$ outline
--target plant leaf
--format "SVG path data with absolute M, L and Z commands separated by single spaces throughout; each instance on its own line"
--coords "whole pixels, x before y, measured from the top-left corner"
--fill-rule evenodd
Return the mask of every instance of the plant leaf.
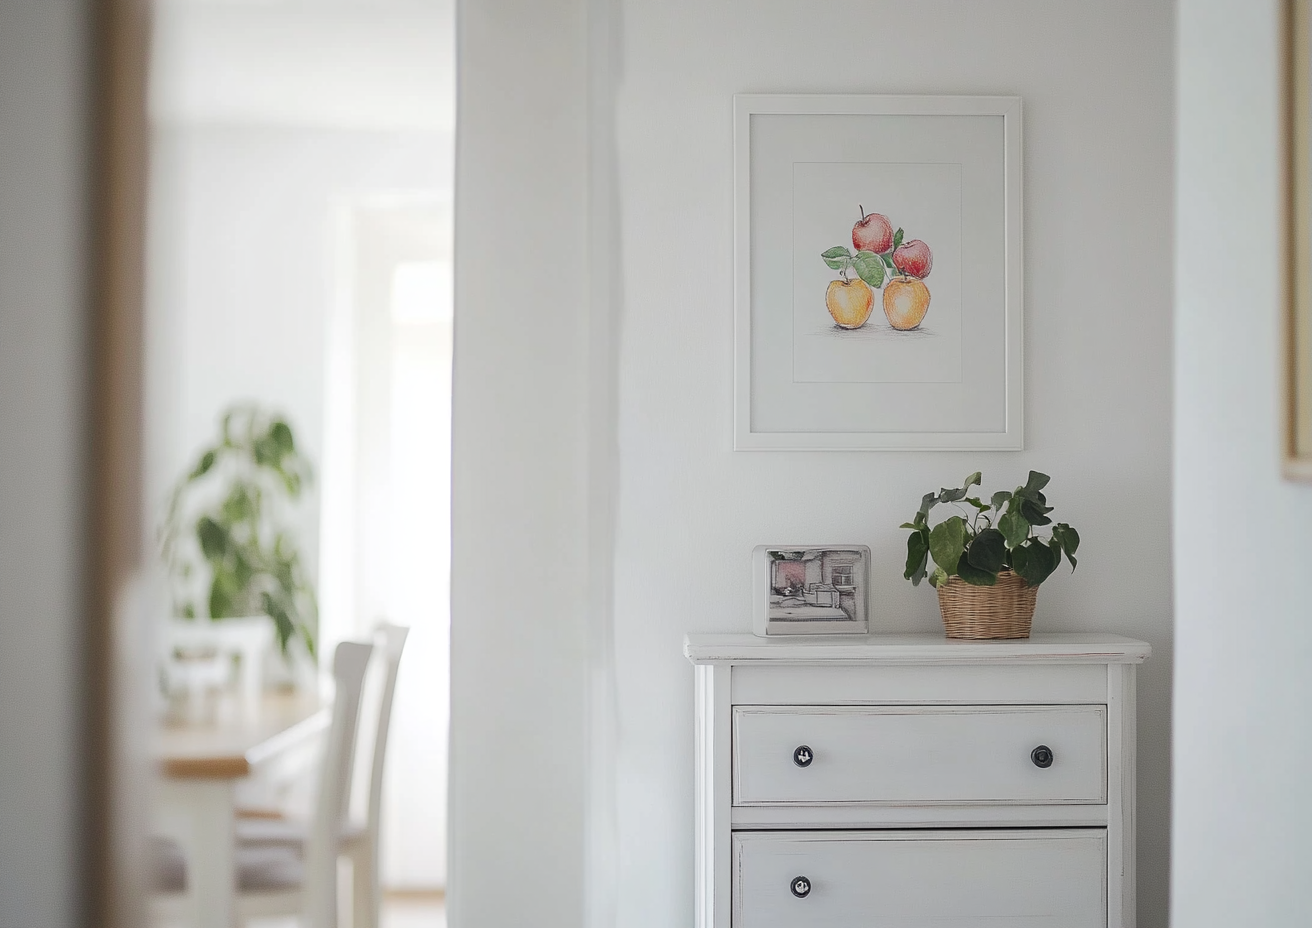
M 981 531 L 970 544 L 966 552 L 966 557 L 971 567 L 996 575 L 1004 566 L 1006 555 L 1006 546 L 1004 536 L 998 529 L 989 528 Z
M 878 256 L 871 252 L 861 251 L 855 257 L 853 265 L 859 277 L 872 288 L 878 289 L 883 286 L 885 269 Z
M 919 530 L 914 532 L 908 537 L 907 556 L 904 574 L 904 578 L 912 581 L 913 585 L 918 586 L 919 582 L 925 577 L 929 547 L 928 531 Z
M 294 439 L 289 425 L 281 420 L 277 420 L 271 426 L 269 435 L 277 449 L 280 457 L 290 454 L 294 451 Z
M 286 654 L 287 645 L 295 629 L 295 624 L 289 614 L 285 604 L 268 592 L 264 592 L 261 596 L 263 611 L 274 620 L 280 648 Z
M 919 515 L 923 516 L 927 518 L 929 511 L 939 502 L 938 494 L 932 493 L 923 495 L 921 507 L 918 511 Z
M 1012 552 L 1013 568 L 1030 586 L 1038 586 L 1054 571 L 1059 561 L 1059 554 L 1046 544 L 1036 539 L 1031 539 L 1028 543 Z
M 931 585 L 936 588 L 942 583 L 949 579 L 947 572 L 942 567 L 937 567 L 928 578 Z
M 846 246 L 839 245 L 822 252 L 821 257 L 826 259 L 843 258 L 852 258 L 850 250 Z
M 996 584 L 997 580 L 996 574 L 977 567 L 971 564 L 967 554 L 963 554 L 959 560 L 956 573 L 967 583 L 976 586 L 991 586 Z
M 1073 553 L 1078 549 L 1080 541 L 1079 536 L 1075 529 L 1065 523 L 1059 523 L 1053 527 L 1053 543 L 1059 546 L 1071 564 L 1073 573 L 1078 563 Z
M 1012 494 L 1008 491 L 998 491 L 991 496 L 992 509 L 999 510 L 1011 500 Z
M 1024 543 L 1030 532 L 1030 526 L 1022 514 L 1016 511 L 1009 511 L 1001 516 L 998 522 L 998 529 L 1004 537 L 1008 549 L 1014 549 Z
M 196 530 L 198 540 L 205 558 L 210 561 L 222 560 L 226 553 L 228 547 L 229 537 L 228 531 L 211 517 L 207 515 L 201 517 L 197 523 Z
M 954 570 L 961 557 L 965 543 L 965 521 L 959 516 L 953 516 L 933 528 L 930 534 L 929 545 L 930 553 L 936 565 L 946 570 Z
M 1034 526 L 1042 526 L 1050 524 L 1052 520 L 1047 517 L 1046 513 L 1052 511 L 1052 507 L 1049 507 L 1034 503 L 1033 501 L 1027 499 L 1022 502 L 1020 509 L 1021 513 L 1030 524 Z
M 983 502 L 977 497 L 967 497 L 964 501 L 980 511 L 981 513 L 990 511 L 992 507 L 988 504 Z
M 204 453 L 189 476 L 187 480 L 195 480 L 209 472 L 217 460 L 217 454 L 215 450 L 211 449 Z
M 895 233 L 893 240 L 893 248 L 897 248 L 902 244 L 904 237 L 904 231 L 902 228 L 898 228 Z
M 1057 523 L 1053 529 L 1053 537 L 1061 546 L 1068 556 L 1078 550 L 1080 539 L 1077 531 L 1067 523 Z
M 967 477 L 963 486 L 963 489 L 968 489 L 973 486 L 981 485 L 981 472 L 976 471 Z
M 956 502 L 964 499 L 967 492 L 966 488 L 947 489 L 942 487 L 938 497 L 939 501 L 945 503 Z
M 1047 475 L 1031 470 L 1029 473 L 1025 489 L 1032 493 L 1039 493 L 1049 483 L 1051 478 Z

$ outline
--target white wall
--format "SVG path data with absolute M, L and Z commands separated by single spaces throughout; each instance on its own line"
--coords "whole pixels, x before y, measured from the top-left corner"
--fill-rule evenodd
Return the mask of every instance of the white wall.
M 578 927 L 586 922 L 584 862 L 588 768 L 587 713 L 590 494 L 595 481 L 589 455 L 590 347 L 588 245 L 588 38 L 585 0 L 481 0 L 462 4 L 458 18 L 458 64 L 452 497 L 452 679 L 448 911 L 451 928 Z
M 1042 630 L 1102 629 L 1146 638 L 1156 649 L 1140 676 L 1140 910 L 1144 927 L 1166 921 L 1171 652 L 1170 471 L 1173 20 L 1170 0 L 1054 3 L 1043 0 L 838 0 L 832 3 L 627 0 L 619 5 L 617 145 L 623 292 L 618 365 L 619 511 L 615 590 L 616 676 L 619 688 L 619 924 L 632 928 L 688 924 L 693 888 L 692 669 L 680 654 L 685 631 L 749 631 L 749 552 L 754 544 L 834 539 L 868 544 L 874 553 L 873 619 L 876 629 L 940 630 L 934 593 L 901 580 L 905 521 L 922 494 L 982 468 L 988 488 L 1015 486 L 1031 467 L 1053 475 L 1050 497 L 1083 537 L 1078 574 L 1062 571 L 1042 587 L 1035 623 Z M 736 92 L 1019 93 L 1025 104 L 1025 321 L 1027 450 L 1021 453 L 736 453 L 732 451 L 732 95 Z M 1199 284 L 1217 280 L 1213 271 L 1189 268 Z M 1219 243 L 1207 260 L 1226 264 Z
M 79 864 L 80 723 L 84 514 L 84 389 L 87 366 L 85 317 L 86 135 L 85 5 L 79 0 L 22 0 L 0 3 L 0 928 L 61 928 L 77 923 L 82 885 Z
M 310 4 L 289 0 L 250 3 L 153 0 L 150 72 L 151 172 L 148 256 L 147 504 L 159 508 L 175 480 L 216 433 L 218 415 L 235 401 L 252 400 L 288 413 L 301 447 L 323 471 L 324 415 L 326 324 L 350 259 L 339 230 L 346 209 L 382 195 L 419 191 L 449 194 L 454 121 L 453 0 L 339 0 Z M 318 485 L 312 486 L 299 528 L 312 572 L 318 557 Z
M 193 465 L 199 448 L 216 437 L 219 414 L 235 402 L 251 401 L 289 415 L 299 446 L 323 474 L 326 331 L 342 271 L 353 255 L 339 252 L 339 212 L 390 191 L 448 190 L 452 168 L 450 135 L 432 131 L 384 132 L 319 128 L 164 124 L 153 131 L 147 339 L 149 344 L 147 501 L 161 508 L 174 481 Z M 318 481 L 300 510 L 303 551 L 313 576 L 318 558 Z
M 1268 0 L 1184 0 L 1179 10 L 1177 147 L 1175 537 L 1178 675 L 1175 690 L 1172 922 L 1181 927 L 1306 924 L 1312 904 L 1307 837 L 1312 831 L 1308 770 L 1312 768 L 1312 673 L 1312 616 L 1306 536 L 1312 520 L 1312 487 L 1283 482 L 1279 475 L 1281 318 L 1283 263 L 1279 4 Z

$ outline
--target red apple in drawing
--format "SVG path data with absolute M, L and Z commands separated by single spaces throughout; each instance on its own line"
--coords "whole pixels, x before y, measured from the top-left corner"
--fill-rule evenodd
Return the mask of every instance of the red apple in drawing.
M 892 263 L 905 275 L 919 279 L 928 276 L 932 267 L 932 255 L 928 246 L 922 240 L 911 240 L 900 245 L 894 252 L 892 256 Z
M 894 234 L 893 228 L 886 216 L 876 213 L 866 214 L 860 206 L 862 217 L 854 226 L 852 232 L 852 242 L 856 251 L 867 251 L 876 254 L 883 254 L 889 250 L 892 245 Z

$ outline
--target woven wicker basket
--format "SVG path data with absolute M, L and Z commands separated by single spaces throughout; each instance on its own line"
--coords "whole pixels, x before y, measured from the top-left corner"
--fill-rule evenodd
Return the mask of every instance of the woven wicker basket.
M 1004 639 L 1029 638 L 1038 587 L 1029 586 L 1020 576 L 1009 570 L 1003 570 L 994 586 L 972 586 L 956 575 L 938 586 L 937 592 L 947 639 Z

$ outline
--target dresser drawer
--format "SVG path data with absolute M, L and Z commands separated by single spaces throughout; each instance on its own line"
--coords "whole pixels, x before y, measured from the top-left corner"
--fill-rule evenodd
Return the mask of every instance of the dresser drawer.
M 972 831 L 786 832 L 736 832 L 733 837 L 733 928 L 854 928 L 994 928 L 1023 925 L 1027 928 L 1106 928 L 1106 839 L 1104 830 Z
M 739 806 L 763 806 L 797 804 L 889 804 L 1076 803 L 1097 804 L 1106 802 L 1106 711 L 1104 706 L 764 707 L 735 707 L 733 725 L 733 802 Z M 1050 765 L 1039 766 L 1045 759 L 1040 746 L 1050 750 Z

